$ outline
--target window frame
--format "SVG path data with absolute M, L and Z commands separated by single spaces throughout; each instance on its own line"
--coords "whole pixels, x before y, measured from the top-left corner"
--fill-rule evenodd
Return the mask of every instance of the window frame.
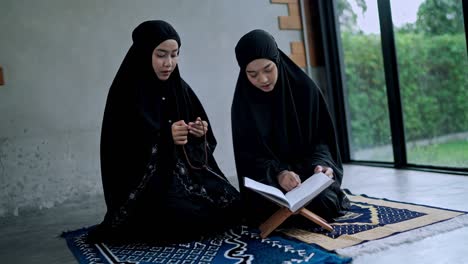
M 390 0 L 377 0 L 380 23 L 382 49 L 388 105 L 389 109 L 390 127 L 392 136 L 393 162 L 389 162 L 362 160 L 352 160 L 349 143 L 349 122 L 346 115 L 347 104 L 345 98 L 345 81 L 343 56 L 338 19 L 336 15 L 336 0 L 309 0 L 318 8 L 321 40 L 323 49 L 323 62 L 326 74 L 328 101 L 331 113 L 334 118 L 341 155 L 344 163 L 383 167 L 391 167 L 399 169 L 407 169 L 464 175 L 468 176 L 468 168 L 447 167 L 427 165 L 421 165 L 408 163 L 405 137 L 402 105 L 400 91 L 397 59 L 391 9 Z M 462 0 L 466 42 L 468 44 L 468 0 Z

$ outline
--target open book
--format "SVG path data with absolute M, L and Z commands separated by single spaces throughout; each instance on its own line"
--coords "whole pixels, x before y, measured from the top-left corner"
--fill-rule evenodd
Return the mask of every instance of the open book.
M 259 182 L 246 177 L 244 179 L 244 186 L 262 195 L 278 204 L 286 207 L 293 212 L 295 212 L 303 207 L 326 188 L 335 181 L 323 173 L 318 173 L 313 175 L 303 182 L 298 186 L 285 194 L 279 189 Z

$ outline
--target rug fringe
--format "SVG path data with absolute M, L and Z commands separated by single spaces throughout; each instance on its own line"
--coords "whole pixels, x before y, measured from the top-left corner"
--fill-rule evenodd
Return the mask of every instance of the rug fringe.
M 365 254 L 378 252 L 403 243 L 410 243 L 445 232 L 451 231 L 468 225 L 468 213 L 445 221 L 436 223 L 392 236 L 384 238 L 345 248 L 335 250 L 339 255 L 350 257 L 354 257 Z

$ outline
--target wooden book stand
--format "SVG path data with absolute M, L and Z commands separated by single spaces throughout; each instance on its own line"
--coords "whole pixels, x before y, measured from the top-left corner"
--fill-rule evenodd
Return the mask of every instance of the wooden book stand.
M 280 225 L 289 217 L 294 214 L 292 211 L 285 207 L 282 207 L 278 210 L 263 223 L 261 224 L 259 228 L 261 232 L 260 235 L 261 238 L 265 238 L 272 232 Z M 297 211 L 297 213 L 305 217 L 330 232 L 333 232 L 333 227 L 327 223 L 327 221 L 312 212 L 304 207 Z

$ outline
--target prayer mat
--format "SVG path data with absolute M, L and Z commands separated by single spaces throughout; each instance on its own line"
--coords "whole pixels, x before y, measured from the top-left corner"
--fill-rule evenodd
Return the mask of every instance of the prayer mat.
M 329 232 L 319 227 L 304 229 L 285 229 L 279 230 L 287 235 L 308 243 L 317 245 L 327 250 L 334 251 L 340 255 L 353 257 L 361 254 L 379 251 L 402 243 L 416 241 L 429 236 L 448 231 L 468 225 L 468 212 L 440 208 L 429 206 L 369 197 L 365 195 L 354 195 L 347 191 L 348 196 L 351 201 L 351 210 L 345 215 L 335 219 L 332 224 L 334 232 Z
M 174 244 L 166 246 L 158 246 L 140 243 L 126 244 L 110 244 L 106 243 L 92 244 L 86 244 L 87 228 L 63 233 L 62 237 L 66 239 L 68 246 L 80 264 L 137 263 L 143 264 L 148 263 L 228 263 L 328 263 L 350 263 L 352 258 L 342 257 L 309 244 L 290 238 L 285 237 L 278 234 L 272 235 L 265 239 L 260 239 L 258 230 L 242 226 L 228 231 L 217 236 L 183 244 Z

